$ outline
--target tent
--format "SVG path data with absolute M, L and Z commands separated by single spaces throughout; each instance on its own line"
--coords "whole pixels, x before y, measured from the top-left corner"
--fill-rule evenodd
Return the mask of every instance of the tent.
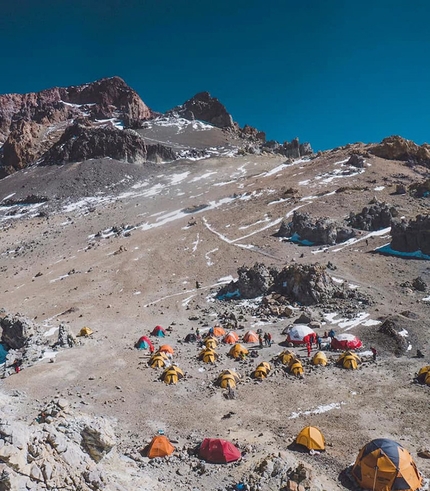
M 173 354 L 174 352 L 173 348 L 169 345 L 162 345 L 158 350 L 159 352 L 170 353 L 168 354 Z
M 360 339 L 352 334 L 345 333 L 341 333 L 333 337 L 331 343 L 331 348 L 335 350 L 353 350 L 358 349 L 362 347 L 362 343 Z
M 248 343 L 257 343 L 259 342 L 258 335 L 253 331 L 247 331 L 243 337 L 243 342 Z
M 268 375 L 271 369 L 270 363 L 266 362 L 261 362 L 257 367 L 253 373 L 252 376 L 254 378 L 262 380 L 262 379 L 267 378 Z
M 138 349 L 147 349 L 151 347 L 154 348 L 154 346 L 150 339 L 148 337 L 144 336 L 142 336 L 137 342 L 135 346 Z
M 199 360 L 203 361 L 205 363 L 213 363 L 218 359 L 218 355 L 215 351 L 211 349 L 205 348 L 199 355 Z
M 175 449 L 166 436 L 162 435 L 156 435 L 145 449 L 146 456 L 150 459 L 164 457 L 171 455 Z
M 166 335 L 166 333 L 165 329 L 158 325 L 152 330 L 151 334 L 154 336 L 163 337 L 167 336 Z
M 286 342 L 289 344 L 298 345 L 303 344 L 307 344 L 309 341 L 312 334 L 312 336 L 316 335 L 314 331 L 311 328 L 304 324 L 298 324 L 291 327 L 287 332 L 287 337 Z
M 371 441 L 361 449 L 353 466 L 352 471 L 352 475 L 355 479 L 360 487 L 374 491 L 390 491 L 394 490 L 409 491 L 415 491 L 421 487 L 423 480 L 409 452 L 396 442 L 386 438 L 379 438 Z
M 337 365 L 342 367 L 346 369 L 352 369 L 354 370 L 358 368 L 358 364 L 361 363 L 361 359 L 355 354 L 348 351 L 342 353 L 336 362 Z
M 289 365 L 291 359 L 296 358 L 296 354 L 294 352 L 287 350 L 285 350 L 279 354 L 278 359 L 283 365 Z
M 210 337 L 206 339 L 204 343 L 206 347 L 207 348 L 211 349 L 215 349 L 217 346 L 217 342 L 215 338 Z
M 305 426 L 300 432 L 296 438 L 296 443 L 305 447 L 310 450 L 325 450 L 325 439 L 323 435 L 319 429 L 315 427 L 311 426 Z
M 214 326 L 213 331 L 213 335 L 216 337 L 221 337 L 225 335 L 225 330 L 220 326 Z
M 239 341 L 239 336 L 233 331 L 231 331 L 223 337 L 223 342 L 229 344 L 233 344 Z
M 234 388 L 239 381 L 240 379 L 238 374 L 232 370 L 224 370 L 218 377 L 216 383 L 218 385 L 223 388 Z
M 327 357 L 324 352 L 320 351 L 316 353 L 315 354 L 312 359 L 312 363 L 313 365 L 317 365 L 326 366 L 328 362 Z
M 80 331 L 78 335 L 78 336 L 87 337 L 93 334 L 93 331 L 88 327 L 82 327 Z
M 188 343 L 192 342 L 196 342 L 197 340 L 197 338 L 195 334 L 194 333 L 190 333 L 185 337 L 184 341 Z
M 289 370 L 290 374 L 294 375 L 297 377 L 301 376 L 304 372 L 303 366 L 302 366 L 301 362 L 297 359 L 292 359 L 289 365 Z
M 241 344 L 237 343 L 230 349 L 228 355 L 236 359 L 240 358 L 244 356 L 248 355 L 249 351 L 244 347 Z
M 239 460 L 241 457 L 241 453 L 238 448 L 234 446 L 231 442 L 221 439 L 205 438 L 200 446 L 198 454 L 200 458 L 210 463 L 223 464 Z
M 170 367 L 166 368 L 162 375 L 162 379 L 165 383 L 166 384 L 170 385 L 172 384 L 176 384 L 184 375 L 183 371 L 178 367 L 174 365 Z
M 162 368 L 166 366 L 167 362 L 167 357 L 163 354 L 165 353 L 155 353 L 150 359 L 148 363 L 151 368 Z
M 429 385 L 430 387 L 430 365 L 426 366 L 425 366 L 420 369 L 417 376 L 417 381 L 423 384 Z

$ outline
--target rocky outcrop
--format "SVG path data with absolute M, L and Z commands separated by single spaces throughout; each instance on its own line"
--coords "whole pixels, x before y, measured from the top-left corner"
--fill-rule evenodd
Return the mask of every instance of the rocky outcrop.
M 262 150 L 274 153 L 283 155 L 288 158 L 300 158 L 300 157 L 312 154 L 313 152 L 311 145 L 307 142 L 300 144 L 299 140 L 300 139 L 296 138 L 290 142 L 287 141 L 281 144 L 273 140 L 266 142 L 262 145 Z
M 365 160 L 363 156 L 359 154 L 357 154 L 353 153 L 347 162 L 346 165 L 348 166 L 352 166 L 358 168 L 364 168 L 365 162 Z
M 32 489 L 55 489 L 92 491 L 106 489 L 110 482 L 115 482 L 115 478 L 111 479 L 104 469 L 96 464 L 116 446 L 115 435 L 109 422 L 102 418 L 93 418 L 73 412 L 65 399 L 56 399 L 47 405 L 31 425 L 22 420 L 0 419 L 0 471 L 2 478 L 0 488 L 5 490 Z
M 390 245 L 392 249 L 402 252 L 412 252 L 421 251 L 423 254 L 430 255 L 430 215 L 418 215 L 415 220 L 406 221 L 404 220 L 395 220 L 392 222 L 391 231 L 392 240 Z
M 326 271 L 325 267 L 317 263 L 312 265 L 302 265 L 296 264 L 286 267 L 280 271 L 274 268 L 269 268 L 261 263 L 256 263 L 252 268 L 242 267 L 238 269 L 238 280 L 231 282 L 220 290 L 217 298 L 230 298 L 225 294 L 236 292 L 239 298 L 255 298 L 266 294 L 267 299 L 263 300 L 261 308 L 269 313 L 273 305 L 275 315 L 287 316 L 291 314 L 290 309 L 286 307 L 287 302 L 297 302 L 303 305 L 310 305 L 323 302 L 334 297 L 340 298 L 345 297 L 342 287 L 335 284 Z
M 266 135 L 264 132 L 260 131 L 253 127 L 248 125 L 246 125 L 242 128 L 238 128 L 239 135 L 241 138 L 250 140 L 256 142 L 264 143 L 266 140 Z
M 410 191 L 413 196 L 417 198 L 427 197 L 430 196 L 430 179 L 426 179 L 425 181 L 420 182 L 411 184 L 409 188 Z
M 336 285 L 326 271 L 325 267 L 317 263 L 310 265 L 293 264 L 281 270 L 277 276 L 272 289 L 284 295 L 292 301 L 298 302 L 302 305 L 311 305 L 323 302 L 336 296 L 339 292 L 342 289 Z
M 0 145 L 4 141 L 0 171 L 0 177 L 4 177 L 33 163 L 56 142 L 67 124 L 77 120 L 95 121 L 115 118 L 123 123 L 127 128 L 136 128 L 141 127 L 143 121 L 151 118 L 154 113 L 145 105 L 136 92 L 118 77 L 104 79 L 88 84 L 63 88 L 54 88 L 35 93 L 21 94 L 8 94 L 0 96 Z
M 303 213 L 295 211 L 291 222 L 283 221 L 276 235 L 280 237 L 297 237 L 297 241 L 308 241 L 313 244 L 320 245 L 333 245 L 344 241 L 355 236 L 355 231 L 351 228 L 343 225 L 334 220 L 327 218 L 323 218 L 313 219 L 309 213 Z
M 390 206 L 384 202 L 377 202 L 363 208 L 361 212 L 357 214 L 351 212 L 348 221 L 350 226 L 359 230 L 374 231 L 389 227 L 393 218 L 397 217 L 399 214 L 396 208 Z
M 137 133 L 131 130 L 120 130 L 114 127 L 104 127 L 98 128 L 77 124 L 67 128 L 60 139 L 43 157 L 43 164 L 48 165 L 82 161 L 90 159 L 108 157 L 117 160 L 135 164 L 142 164 L 146 162 L 171 161 L 175 159 L 176 155 L 171 149 L 158 144 L 154 145 L 147 145 Z
M 18 350 L 24 347 L 35 332 L 35 327 L 28 321 L 18 316 L 6 315 L 0 318 L 0 326 L 2 330 L 1 341 L 7 348 L 7 349 Z
M 381 143 L 375 145 L 368 151 L 377 156 L 385 159 L 406 161 L 412 164 L 421 164 L 426 166 L 430 166 L 430 145 L 426 144 L 420 146 L 411 141 L 396 135 L 388 137 L 381 141 Z
M 200 92 L 180 106 L 175 107 L 167 113 L 175 113 L 186 119 L 195 120 L 193 119 L 204 121 L 220 128 L 234 128 L 234 123 L 231 115 L 227 111 L 225 107 L 218 99 L 213 97 L 207 92 Z

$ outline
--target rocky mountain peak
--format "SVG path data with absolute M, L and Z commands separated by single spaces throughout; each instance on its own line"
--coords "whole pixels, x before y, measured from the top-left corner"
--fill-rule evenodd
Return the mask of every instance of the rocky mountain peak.
M 233 128 L 234 124 L 232 116 L 227 111 L 225 107 L 218 99 L 213 97 L 207 92 L 199 92 L 180 106 L 173 108 L 169 113 L 175 113 L 184 118 L 193 120 L 195 119 L 207 122 L 221 128 Z

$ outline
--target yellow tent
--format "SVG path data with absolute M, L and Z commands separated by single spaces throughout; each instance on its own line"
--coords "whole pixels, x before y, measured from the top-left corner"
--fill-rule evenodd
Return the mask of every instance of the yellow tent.
M 150 359 L 148 363 L 151 368 L 161 368 L 165 366 L 166 364 L 167 358 L 162 353 L 158 353 L 153 355 Z
M 162 375 L 162 379 L 165 383 L 166 384 L 170 385 L 171 384 L 176 384 L 184 375 L 182 370 L 178 367 L 174 365 L 173 366 L 166 368 Z
M 319 429 L 315 427 L 311 426 L 307 426 L 301 430 L 296 439 L 296 443 L 304 446 L 310 450 L 325 450 L 325 440 L 323 435 Z
M 223 388 L 234 388 L 239 381 L 240 379 L 238 374 L 232 370 L 224 370 L 218 377 L 216 383 Z
M 210 337 L 206 339 L 204 343 L 206 347 L 207 348 L 211 349 L 215 349 L 217 347 L 217 343 L 216 339 Z
M 259 365 L 252 374 L 252 377 L 258 379 L 263 380 L 261 379 L 267 378 L 268 374 L 268 372 L 267 368 L 263 365 Z
M 430 365 L 426 366 L 425 366 L 420 369 L 417 376 L 417 380 L 421 383 L 425 384 L 430 386 Z
M 89 327 L 82 327 L 78 335 L 79 336 L 87 337 L 94 333 L 93 332 Z
M 328 361 L 327 358 L 327 356 L 321 351 L 320 351 L 316 353 L 315 354 L 312 359 L 312 364 L 315 365 L 319 365 L 326 366 Z
M 346 369 L 352 369 L 354 370 L 358 368 L 358 364 L 362 362 L 359 356 L 355 354 L 348 351 L 347 351 L 343 353 L 342 353 L 336 362 L 336 364 Z
M 199 360 L 203 361 L 205 363 L 214 363 L 218 358 L 218 356 L 216 352 L 211 349 L 205 348 L 199 355 Z
M 228 354 L 232 357 L 236 359 L 248 355 L 249 351 L 244 347 L 241 344 L 237 343 L 231 348 Z
M 293 359 L 290 363 L 289 368 L 289 372 L 297 377 L 303 374 L 304 372 L 303 366 L 302 366 L 301 362 L 297 359 Z
M 261 362 L 258 366 L 257 368 L 261 368 L 264 367 L 268 373 L 269 371 L 270 373 L 271 367 L 270 363 L 266 362 Z
M 351 471 L 360 488 L 367 489 L 374 491 L 389 491 L 394 490 L 411 491 L 415 491 L 422 486 L 423 480 L 410 453 L 399 444 L 392 440 L 384 438 L 380 438 L 371 441 L 361 449 L 353 466 Z
M 278 359 L 283 365 L 289 365 L 291 359 L 296 358 L 296 356 L 294 352 L 288 350 L 284 350 L 283 352 L 279 354 Z

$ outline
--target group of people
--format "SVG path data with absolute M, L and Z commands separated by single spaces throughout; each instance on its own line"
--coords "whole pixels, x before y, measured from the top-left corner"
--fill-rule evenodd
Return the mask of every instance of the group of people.
M 258 337 L 260 349 L 264 347 L 264 345 L 271 347 L 272 341 L 272 337 L 270 333 L 264 333 L 264 335 L 260 332 Z

